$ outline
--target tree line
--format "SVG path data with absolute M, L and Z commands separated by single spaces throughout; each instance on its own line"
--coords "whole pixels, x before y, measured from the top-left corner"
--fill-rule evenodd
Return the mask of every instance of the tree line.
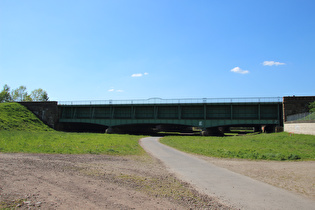
M 25 86 L 21 86 L 18 88 L 11 91 L 10 87 L 6 84 L 5 84 L 2 91 L 0 93 L 0 103 L 7 102 L 17 102 L 40 101 L 48 101 L 49 99 L 47 92 L 40 88 L 33 90 L 29 95 L 28 93 Z

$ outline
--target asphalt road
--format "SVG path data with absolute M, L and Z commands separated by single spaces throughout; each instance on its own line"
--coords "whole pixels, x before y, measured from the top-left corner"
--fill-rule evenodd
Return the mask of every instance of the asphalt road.
M 179 178 L 193 185 L 202 192 L 218 199 L 222 202 L 238 209 L 263 209 L 308 210 L 315 209 L 315 201 L 305 198 L 301 196 L 242 175 L 236 173 L 223 168 L 218 167 L 206 161 L 186 153 L 177 150 L 162 144 L 158 142 L 159 137 L 149 137 L 141 139 L 141 146 L 149 153 L 153 156 L 161 160 L 171 172 L 175 173 Z

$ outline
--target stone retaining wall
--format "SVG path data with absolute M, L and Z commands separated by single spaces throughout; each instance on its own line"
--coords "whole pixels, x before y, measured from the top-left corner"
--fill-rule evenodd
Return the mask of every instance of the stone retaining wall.
M 287 120 L 287 116 L 292 115 L 308 112 L 309 112 L 309 104 L 314 101 L 315 101 L 315 96 L 290 96 L 292 97 L 286 96 L 288 97 L 283 97 L 283 119 L 285 123 Z
M 284 131 L 287 132 L 299 134 L 306 134 L 315 135 L 315 123 L 285 123 L 284 126 Z
M 46 102 L 19 102 L 20 104 L 24 106 L 31 111 L 40 119 L 47 125 L 54 129 L 56 129 L 57 124 L 58 120 L 58 111 L 57 102 L 55 101 L 50 101 Z

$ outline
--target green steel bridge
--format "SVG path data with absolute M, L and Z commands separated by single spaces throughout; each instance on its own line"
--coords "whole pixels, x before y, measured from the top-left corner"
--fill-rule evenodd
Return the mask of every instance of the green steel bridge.
M 58 102 L 59 118 L 59 123 L 65 128 L 91 127 L 91 125 L 107 130 L 108 133 L 141 133 L 153 131 L 187 131 L 194 127 L 202 129 L 206 135 L 218 134 L 219 129 L 231 127 L 254 127 L 259 131 L 263 125 L 272 130 L 277 126 L 282 126 L 283 122 L 282 105 L 282 98 L 246 98 L 216 99 L 202 98 L 204 99 L 168 99 L 153 98 L 145 100 L 139 100 L 117 101 L 117 100 L 81 102 Z

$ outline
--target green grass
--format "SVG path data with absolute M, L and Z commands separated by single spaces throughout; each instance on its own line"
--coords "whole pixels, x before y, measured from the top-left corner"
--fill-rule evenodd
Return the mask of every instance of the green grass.
M 144 150 L 139 146 L 138 141 L 141 137 L 140 136 L 124 135 L 114 135 L 83 133 L 68 133 L 55 131 L 47 126 L 25 107 L 17 103 L 0 103 L 0 152 L 13 153 L 47 153 L 70 154 L 97 154 L 120 155 L 139 155 L 144 153 Z
M 300 135 L 296 134 L 292 136 L 285 132 L 281 133 L 239 136 L 229 137 L 208 137 L 188 136 L 186 137 L 170 136 L 162 138 L 161 142 L 170 146 L 186 152 L 208 156 L 228 158 L 236 158 L 260 160 L 315 160 L 315 136 L 311 135 Z
M 144 151 L 138 143 L 140 136 L 125 135 L 105 134 L 79 133 L 69 133 L 53 131 L 54 132 L 40 132 L 18 131 L 0 131 L 0 152 L 11 153 L 45 153 L 68 154 L 97 154 L 120 155 L 140 155 L 144 153 Z
M 10 131 L 14 130 L 23 131 L 52 131 L 52 129 L 47 126 L 25 107 L 24 106 L 17 103 L 0 103 L 0 130 L 5 130 Z
M 24 201 L 26 200 L 24 199 L 19 199 L 15 200 L 9 200 L 1 201 L 0 204 L 0 209 L 6 209 L 4 210 L 8 209 L 7 210 L 17 209 L 18 204 L 19 205 L 22 206 Z

